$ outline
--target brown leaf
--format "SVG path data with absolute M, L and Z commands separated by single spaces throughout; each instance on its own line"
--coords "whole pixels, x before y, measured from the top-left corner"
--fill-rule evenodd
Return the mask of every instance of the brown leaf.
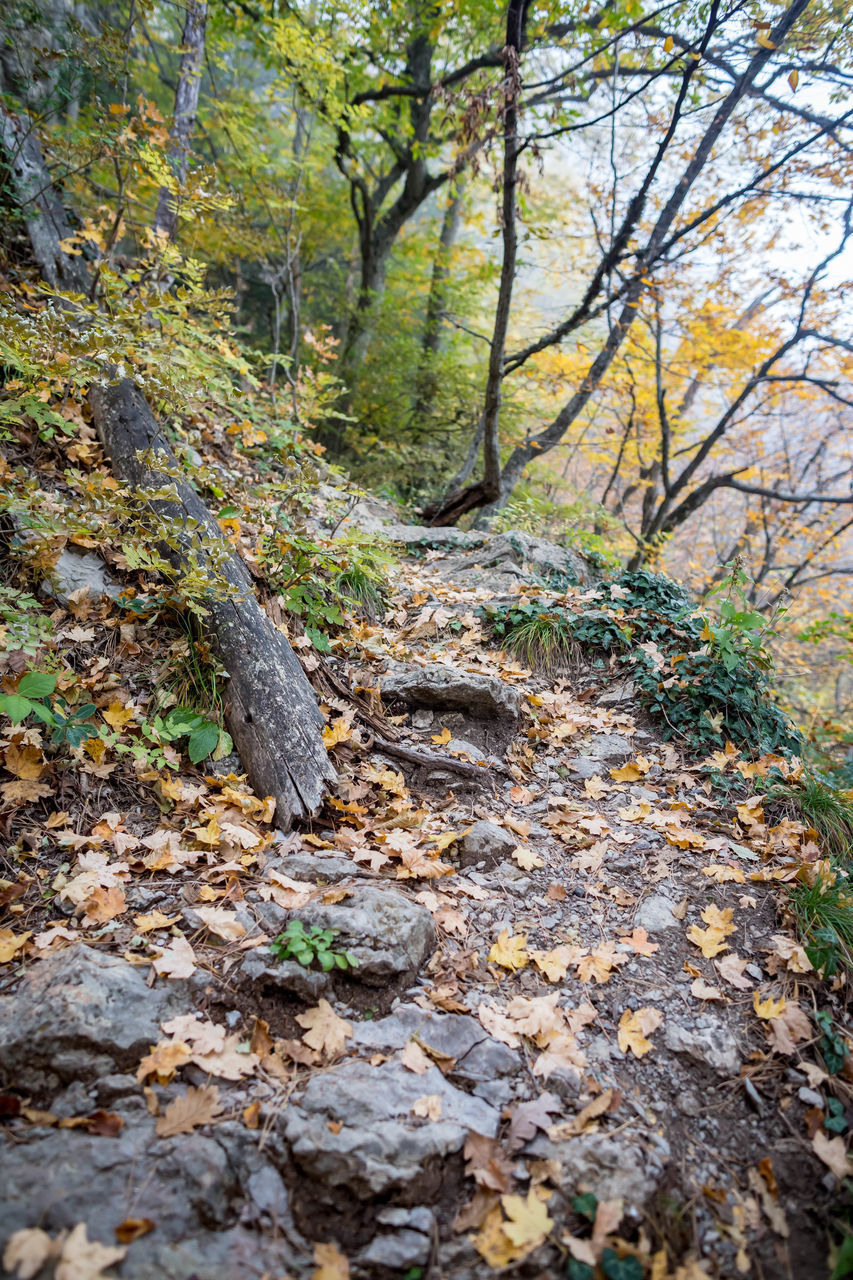
M 262 1059 L 273 1052 L 275 1045 L 269 1034 L 269 1023 L 259 1018 L 255 1018 L 250 1044 L 250 1050 Z
M 532 1138 L 539 1129 L 547 1130 L 552 1123 L 551 1113 L 561 1110 L 559 1098 L 551 1092 L 544 1092 L 536 1099 L 518 1104 L 513 1110 L 510 1127 L 509 1142 L 509 1151 L 516 1151 Z
M 157 1121 L 156 1132 L 159 1138 L 168 1138 L 190 1132 L 199 1126 L 212 1123 L 222 1111 L 219 1101 L 219 1088 L 214 1085 L 205 1085 L 200 1087 L 189 1086 L 186 1093 L 170 1103 Z
M 115 1228 L 115 1236 L 119 1243 L 126 1245 L 131 1243 L 154 1230 L 156 1224 L 151 1218 L 127 1218 Z
M 470 1131 L 462 1151 L 466 1161 L 465 1175 L 474 1178 L 477 1184 L 492 1191 L 504 1193 L 511 1189 L 513 1173 L 511 1164 L 499 1141 Z
M 314 1261 L 317 1265 L 311 1276 L 311 1280 L 349 1280 L 350 1272 L 349 1261 L 333 1242 L 326 1243 L 315 1243 L 314 1248 Z
M 296 1016 L 296 1021 L 307 1030 L 302 1040 L 305 1044 L 330 1058 L 338 1057 L 345 1050 L 346 1041 L 353 1033 L 352 1023 L 338 1016 L 325 998 L 321 998 L 316 1007 Z

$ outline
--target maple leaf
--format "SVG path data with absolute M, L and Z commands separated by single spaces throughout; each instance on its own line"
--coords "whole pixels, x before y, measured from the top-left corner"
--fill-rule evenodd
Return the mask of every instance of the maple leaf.
M 31 803 L 43 798 L 53 795 L 53 788 L 42 782 L 30 780 L 17 780 L 0 785 L 0 794 L 5 805 L 17 807 L 22 804 Z
M 316 1007 L 296 1016 L 296 1020 L 307 1032 L 302 1038 L 305 1044 L 329 1058 L 334 1058 L 343 1053 L 347 1039 L 353 1035 L 353 1027 L 351 1023 L 337 1015 L 325 997 L 321 999 Z
M 789 1002 L 781 1015 L 771 1020 L 768 1030 L 768 1038 L 773 1050 L 783 1054 L 792 1054 L 799 1042 L 809 1039 L 812 1034 L 812 1027 L 806 1012 L 797 1004 Z
M 511 856 L 520 867 L 525 870 L 532 870 L 544 866 L 544 861 L 535 851 L 524 845 L 518 845 L 513 851 Z
M 831 1139 L 827 1138 L 823 1129 L 819 1129 L 812 1138 L 812 1144 L 815 1152 L 821 1160 L 840 1180 L 853 1175 L 853 1163 L 847 1153 L 844 1139 L 839 1135 Z
M 134 926 L 137 932 L 141 934 L 160 929 L 169 928 L 180 919 L 180 915 L 167 916 L 156 908 L 152 913 L 134 916 Z
M 4 754 L 4 762 L 6 770 L 19 779 L 35 781 L 40 777 L 47 763 L 44 759 L 41 750 L 32 745 L 20 745 L 12 743 L 6 750 Z
M 499 1204 L 495 1204 L 486 1213 L 479 1231 L 472 1239 L 474 1246 L 487 1263 L 496 1270 L 524 1257 L 528 1250 L 513 1245 L 504 1231 L 504 1218 Z
M 16 935 L 11 929 L 0 928 L 0 964 L 6 963 L 12 960 L 18 951 L 25 946 L 32 934 L 32 930 Z
M 318 1265 L 312 1273 L 311 1280 L 349 1280 L 350 1274 L 349 1261 L 333 1242 L 327 1243 L 315 1243 L 314 1248 L 314 1262 Z
M 14 1272 L 18 1280 L 32 1280 L 42 1268 L 45 1263 L 58 1252 L 59 1246 L 46 1232 L 39 1228 L 25 1228 L 15 1232 L 9 1237 L 3 1255 L 3 1266 L 5 1271 L 10 1274 Z
M 606 1090 L 582 1108 L 580 1112 L 569 1120 L 558 1125 L 551 1126 L 548 1130 L 549 1140 L 558 1141 L 581 1134 L 590 1122 L 610 1110 L 614 1100 L 615 1093 L 612 1088 Z
M 639 927 L 635 927 L 631 935 L 622 936 L 619 940 L 621 943 L 630 944 L 635 954 L 647 957 L 651 956 L 659 950 L 659 944 L 649 941 L 648 934 L 644 928 Z
M 618 782 L 635 782 L 640 780 L 649 770 L 652 764 L 643 757 L 638 757 L 635 762 L 629 762 L 619 768 L 614 768 L 609 770 L 610 777 Z
M 736 926 L 732 923 L 733 910 L 728 908 L 721 910 L 711 903 L 700 915 L 709 927 L 704 930 L 695 925 L 690 926 L 687 931 L 687 938 L 698 947 L 706 958 L 712 958 L 729 947 L 724 938 L 736 931 Z
M 554 992 L 547 995 L 533 998 L 519 996 L 512 998 L 506 1010 L 520 1033 L 534 1039 L 540 1040 L 544 1037 L 561 1032 L 566 1028 L 562 1012 L 557 1006 L 561 993 Z
M 499 965 L 511 971 L 516 971 L 522 969 L 527 965 L 529 957 L 526 949 L 527 935 L 516 935 L 510 936 L 509 931 L 505 929 L 499 935 L 497 940 L 493 945 L 488 955 L 488 961 Z
M 441 1095 L 424 1095 L 415 1100 L 411 1108 L 411 1113 L 417 1117 L 436 1121 L 440 1119 L 442 1112 L 442 1100 Z
M 587 955 L 580 958 L 578 962 L 578 978 L 582 983 L 586 983 L 594 979 L 597 983 L 602 984 L 606 983 L 612 975 L 613 968 L 628 961 L 628 956 L 623 953 L 616 952 L 610 943 L 596 949 Z
M 124 707 L 121 702 L 116 699 L 111 702 L 107 710 L 101 712 L 102 717 L 114 730 L 121 732 L 127 724 L 135 719 L 135 710 L 133 706 Z
M 499 1141 L 474 1132 L 469 1132 L 463 1152 L 466 1163 L 464 1172 L 466 1176 L 473 1177 L 477 1184 L 494 1192 L 505 1192 L 511 1188 L 513 1176 L 513 1169 Z
M 197 907 L 196 913 L 208 929 L 219 937 L 226 941 L 235 941 L 245 935 L 246 931 L 244 925 L 238 921 L 235 911 L 224 908 L 208 907 Z
M 692 994 L 695 998 L 705 1000 L 716 1000 L 725 998 L 719 988 L 706 984 L 701 976 L 695 979 L 690 988 Z
M 140 1062 L 136 1076 L 138 1082 L 142 1083 L 151 1076 L 156 1076 L 159 1083 L 166 1084 L 172 1079 L 178 1068 L 191 1061 L 192 1052 L 188 1043 L 173 1041 L 159 1042 Z
M 212 1123 L 222 1111 L 219 1101 L 219 1088 L 213 1085 L 206 1085 L 198 1088 L 189 1086 L 186 1093 L 173 1100 L 157 1120 L 156 1133 L 159 1138 L 168 1138 L 190 1132 L 199 1126 Z
M 59 1261 L 55 1273 L 55 1280 L 107 1280 L 104 1276 L 105 1269 L 122 1260 L 128 1251 L 125 1247 L 105 1246 L 96 1241 L 88 1241 L 86 1224 L 80 1223 L 75 1226 L 62 1245 Z
M 754 980 L 744 976 L 743 972 L 748 962 L 745 958 L 740 957 L 733 951 L 721 958 L 713 961 L 722 978 L 733 986 L 740 990 L 747 990 L 751 988 Z
M 560 982 L 564 980 L 569 966 L 577 963 L 582 953 L 580 948 L 570 944 L 562 944 L 547 952 L 535 950 L 529 951 L 529 956 L 549 981 L 554 982 Z
M 191 946 L 185 937 L 181 936 L 174 939 L 152 962 L 153 971 L 160 976 L 178 979 L 189 978 L 195 971 L 195 955 Z
M 597 801 L 611 789 L 608 786 L 599 775 L 585 779 L 584 786 L 585 793 L 592 799 Z
M 732 882 L 739 883 L 745 883 L 745 876 L 742 869 L 728 864 L 710 865 L 702 869 L 702 874 L 714 879 L 715 882 L 720 883 Z
M 406 1044 L 401 1054 L 400 1061 L 407 1069 L 417 1074 L 424 1074 L 433 1065 L 431 1060 L 417 1040 L 409 1039 Z
M 435 744 L 440 746 L 449 743 L 452 739 L 452 733 L 446 726 L 440 733 L 431 736 L 431 741 Z
M 477 1008 L 477 1016 L 485 1030 L 494 1038 L 512 1048 L 518 1048 L 522 1042 L 516 1024 L 508 1017 L 500 1012 L 497 1008 L 482 1001 Z
M 663 1016 L 657 1009 L 645 1007 L 635 1011 L 625 1010 L 620 1019 L 617 1035 L 618 1047 L 624 1055 L 630 1050 L 636 1058 L 641 1058 L 654 1047 L 646 1037 L 654 1032 L 662 1024 Z
M 554 1072 L 576 1071 L 582 1071 L 586 1065 L 586 1056 L 578 1045 L 574 1034 L 561 1033 L 552 1037 L 532 1067 L 533 1075 L 547 1080 Z
M 176 1016 L 161 1024 L 163 1030 L 171 1036 L 192 1045 L 193 1053 L 204 1054 L 220 1052 L 225 1048 L 227 1036 L 226 1028 L 207 1019 L 201 1020 L 191 1013 Z
M 770 1020 L 778 1018 L 783 1014 L 787 1006 L 787 1001 L 784 996 L 774 1000 L 771 995 L 762 1001 L 759 991 L 755 990 L 753 997 L 753 1007 L 756 1014 L 761 1020 Z
M 353 737 L 353 728 L 345 716 L 339 716 L 329 725 L 325 726 L 322 732 L 322 739 L 328 751 L 341 743 L 345 743 Z
M 78 909 L 84 912 L 82 922 L 84 926 L 96 924 L 105 924 L 123 912 L 126 907 L 126 899 L 123 890 L 116 885 L 109 888 L 98 887 L 87 897 Z
M 503 1209 L 510 1221 L 504 1224 L 503 1229 L 510 1242 L 517 1247 L 531 1250 L 543 1242 L 553 1225 L 553 1220 L 549 1217 L 545 1204 L 537 1193 L 538 1189 L 531 1188 L 526 1198 L 515 1195 L 502 1195 L 501 1202 Z

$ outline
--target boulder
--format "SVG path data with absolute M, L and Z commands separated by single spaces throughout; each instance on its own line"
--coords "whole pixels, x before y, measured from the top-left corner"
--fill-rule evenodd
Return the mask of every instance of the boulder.
M 581 584 L 597 581 L 597 576 L 590 564 L 580 553 L 519 530 L 511 530 L 492 538 L 484 554 L 477 558 L 485 568 L 507 561 L 545 577 L 557 577 Z
M 127 964 L 122 958 L 77 943 L 31 966 L 15 993 L 0 998 L 0 1073 L 8 1084 L 38 1090 L 48 1084 L 103 1076 L 122 1068 L 134 1066 L 161 1036 L 160 1022 L 191 1007 L 197 986 L 193 981 L 168 981 L 147 987 L 147 970 Z
M 432 708 L 462 712 L 471 717 L 517 721 L 521 712 L 521 695 L 519 690 L 496 677 L 486 676 L 454 667 L 438 664 L 423 667 L 389 661 L 382 682 L 382 694 L 385 701 L 393 700 L 408 706 L 427 706 Z
M 332 986 L 332 974 L 320 970 L 310 969 L 292 960 L 278 961 L 267 946 L 252 949 L 244 958 L 240 968 L 240 978 L 257 988 L 274 988 L 279 991 L 290 993 L 313 1004 L 317 1003 L 320 997 L 328 993 Z
M 633 923 L 637 926 L 644 928 L 648 933 L 654 933 L 680 927 L 679 922 L 673 914 L 673 902 L 663 894 L 652 894 L 643 899 L 635 914 Z
M 393 1060 L 374 1067 L 360 1060 L 312 1078 L 300 1099 L 288 1107 L 283 1118 L 285 1136 L 295 1162 L 307 1176 L 318 1184 L 317 1193 L 342 1188 L 364 1201 L 418 1189 L 419 1196 L 426 1199 L 437 1194 L 442 1182 L 442 1162 L 463 1147 L 469 1130 L 494 1138 L 499 1127 L 500 1113 L 484 1101 L 456 1089 L 435 1066 L 417 1075 Z M 412 1114 L 412 1106 L 424 1096 L 440 1099 L 441 1114 L 438 1120 L 424 1120 Z
M 440 527 L 432 528 L 416 525 L 391 524 L 382 530 L 383 535 L 393 542 L 404 545 L 408 549 L 447 549 L 455 551 L 462 551 L 481 547 L 489 539 L 485 532 L 465 531 L 452 527 Z
M 75 592 L 82 589 L 88 592 L 93 602 L 105 595 L 115 599 L 124 588 L 110 573 L 100 556 L 89 550 L 84 550 L 69 543 L 61 552 L 56 563 L 50 568 L 41 588 L 43 593 L 51 596 L 63 607 L 67 606 L 70 596 Z
M 352 952 L 358 966 L 349 972 L 356 979 L 369 985 L 385 985 L 388 980 L 413 976 L 434 951 L 436 939 L 432 915 L 424 906 L 393 890 L 365 886 L 355 888 L 349 896 L 336 903 L 312 902 L 292 913 L 306 924 L 337 931 L 333 946 L 335 950 Z
M 663 1139 L 656 1139 L 655 1143 L 645 1141 L 634 1133 L 629 1139 L 608 1137 L 605 1133 L 580 1134 L 561 1142 L 553 1143 L 542 1134 L 525 1148 L 525 1154 L 556 1160 L 559 1164 L 561 1186 L 567 1197 L 590 1191 L 600 1200 L 623 1199 L 626 1209 L 640 1207 L 653 1196 L 662 1179 L 669 1156 L 669 1147 Z

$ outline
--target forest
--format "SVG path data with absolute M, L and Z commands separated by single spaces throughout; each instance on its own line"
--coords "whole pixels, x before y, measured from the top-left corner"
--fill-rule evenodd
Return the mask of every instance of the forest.
M 0 1211 L 3 1268 L 19 1280 L 484 1280 L 496 1273 L 575 1280 L 840 1280 L 853 1272 L 853 1032 L 848 993 L 853 958 L 853 17 L 839 0 L 6 0 L 0 16 L 0 1156 L 9 1176 Z

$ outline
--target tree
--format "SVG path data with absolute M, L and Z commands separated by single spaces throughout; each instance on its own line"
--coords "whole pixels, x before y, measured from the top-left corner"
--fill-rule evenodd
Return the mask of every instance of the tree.
M 181 187 L 186 181 L 191 139 L 196 122 L 203 65 L 207 16 L 207 0 L 187 0 L 186 15 L 183 31 L 183 48 L 176 91 L 168 162 L 172 172 L 169 184 L 161 186 L 153 224 L 155 230 L 173 240 L 177 229 Z

